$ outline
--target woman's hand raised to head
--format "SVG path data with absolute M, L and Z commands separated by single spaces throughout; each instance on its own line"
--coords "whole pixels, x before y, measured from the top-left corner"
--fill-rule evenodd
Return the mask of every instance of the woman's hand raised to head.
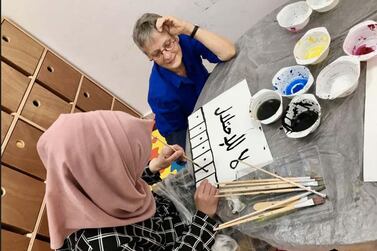
M 194 25 L 188 22 L 184 21 L 172 16 L 164 16 L 160 18 L 158 18 L 156 24 L 156 28 L 159 32 L 166 31 L 173 36 L 183 34 L 190 35 L 194 27 Z
M 194 197 L 195 203 L 197 210 L 198 210 L 206 214 L 211 218 L 216 214 L 219 198 L 214 196 L 218 194 L 218 189 L 208 182 L 208 180 L 203 180 L 197 188 Z
M 149 168 L 152 172 L 156 172 L 167 167 L 177 160 L 184 161 L 184 152 L 183 148 L 178 145 L 174 145 L 170 146 L 165 145 L 162 149 L 157 158 L 155 158 L 150 161 Z

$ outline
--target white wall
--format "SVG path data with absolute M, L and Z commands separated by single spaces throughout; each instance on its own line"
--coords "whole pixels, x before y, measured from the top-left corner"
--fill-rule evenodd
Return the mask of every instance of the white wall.
M 139 16 L 146 12 L 154 12 L 163 15 L 174 15 L 193 22 L 229 38 L 235 40 L 266 14 L 286 2 L 287 0 L 193 0 L 188 1 L 178 0 L 59 0 L 1 0 L 2 15 L 11 19 L 59 54 L 125 101 L 144 114 L 150 111 L 146 99 L 148 88 L 148 81 L 151 64 L 132 42 L 132 31 L 133 25 Z

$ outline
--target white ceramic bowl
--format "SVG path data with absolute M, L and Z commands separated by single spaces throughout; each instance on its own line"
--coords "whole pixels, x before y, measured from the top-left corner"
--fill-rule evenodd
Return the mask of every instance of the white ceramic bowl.
M 277 20 L 280 26 L 287 29 L 292 32 L 296 32 L 299 31 L 305 27 L 308 23 L 310 19 L 310 15 L 312 14 L 312 10 L 309 6 L 305 1 L 300 1 L 293 3 L 289 4 L 282 8 L 278 14 L 277 15 Z
M 326 99 L 334 99 L 340 97 L 344 97 L 349 95 L 354 92 L 358 85 L 360 73 L 360 61 L 356 57 L 350 56 L 342 56 L 337 59 L 333 62 L 322 69 L 317 78 L 316 83 L 316 94 L 319 98 Z
M 301 138 L 306 136 L 311 133 L 317 129 L 320 123 L 321 113 L 321 108 L 319 104 L 314 95 L 310 94 L 303 94 L 293 98 L 289 104 L 283 116 L 282 121 L 283 127 L 287 137 L 292 138 Z
M 314 81 L 314 79 L 310 71 L 307 67 L 300 65 L 296 65 L 294 66 L 284 67 L 277 72 L 273 78 L 272 81 L 273 88 L 278 92 L 284 97 L 292 98 L 293 97 L 307 92 L 312 85 Z
M 358 24 L 351 28 L 347 35 L 343 44 L 343 49 L 346 54 L 352 56 L 357 56 L 360 61 L 365 61 L 377 55 L 377 21 L 368 20 Z
M 283 112 L 282 97 L 278 92 L 271 90 L 266 89 L 262 89 L 252 96 L 250 103 L 249 110 L 250 115 L 253 120 L 259 121 L 263 124 L 269 124 L 274 122 L 279 119 Z M 260 117 L 261 112 L 260 107 L 264 107 L 265 112 L 270 113 L 270 116 L 266 117 Z M 279 106 L 275 109 L 276 104 Z M 278 100 L 279 104 L 276 102 Z M 266 109 L 267 106 L 267 111 Z
M 334 8 L 338 5 L 339 1 L 340 0 L 306 0 L 307 4 L 314 10 L 318 12 L 326 12 Z
M 304 65 L 317 64 L 323 61 L 327 56 L 329 52 L 329 47 L 331 39 L 330 35 L 325 27 L 320 27 L 308 30 L 296 44 L 293 53 L 297 64 Z

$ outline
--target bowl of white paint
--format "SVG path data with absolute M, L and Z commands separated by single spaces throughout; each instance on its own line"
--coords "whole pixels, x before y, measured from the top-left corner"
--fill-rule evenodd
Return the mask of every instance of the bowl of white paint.
M 310 15 L 312 14 L 312 10 L 306 2 L 307 1 L 297 1 L 299 2 L 292 3 L 287 5 L 281 9 L 277 15 L 277 20 L 280 26 L 292 32 L 297 32 L 303 29 L 308 23 L 310 19 Z
M 337 6 L 339 2 L 339 0 L 306 0 L 307 4 L 315 11 L 320 12 L 326 12 L 331 10 Z

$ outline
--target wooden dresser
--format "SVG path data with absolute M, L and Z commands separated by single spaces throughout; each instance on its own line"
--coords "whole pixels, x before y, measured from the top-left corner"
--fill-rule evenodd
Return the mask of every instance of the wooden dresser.
M 98 110 L 120 110 L 131 114 L 137 117 L 141 117 L 140 113 L 119 99 L 88 76 L 27 33 L 14 23 L 5 18 L 1 23 L 1 205 L 1 251 L 42 251 L 49 250 L 49 236 L 44 197 L 46 172 L 36 150 L 36 143 L 41 135 L 57 118 L 61 113 L 71 113 Z

